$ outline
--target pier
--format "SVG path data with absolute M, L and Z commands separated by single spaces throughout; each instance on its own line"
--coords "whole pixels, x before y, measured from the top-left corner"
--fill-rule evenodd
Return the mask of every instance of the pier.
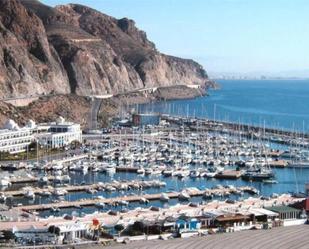
M 307 147 L 309 146 L 308 139 L 309 141 L 309 134 L 304 132 L 298 131 L 294 131 L 272 128 L 266 127 L 262 127 L 255 125 L 237 123 L 222 121 L 194 118 L 177 117 L 166 115 L 162 115 L 162 119 L 166 120 L 171 123 L 179 125 L 185 124 L 192 131 L 209 131 L 218 132 L 223 134 L 236 133 L 240 134 L 249 138 L 253 138 L 265 140 L 281 144 L 292 145 L 292 144 L 296 145 L 302 142 L 302 146 Z M 300 138 L 303 141 L 299 141 Z
M 151 188 L 151 187 L 158 188 L 165 186 L 163 182 L 157 181 L 122 181 L 122 182 L 100 183 L 88 185 L 78 185 L 64 186 L 56 187 L 48 186 L 44 188 L 38 187 L 25 187 L 28 189 L 32 188 L 31 189 L 35 195 L 41 195 L 46 191 L 50 191 L 48 192 L 52 193 L 56 190 L 60 189 L 65 191 L 68 192 L 86 192 L 90 190 L 105 191 L 109 191 L 109 190 L 105 188 L 111 187 L 117 189 L 115 190 L 119 190 L 122 188 L 132 189 L 136 189 Z M 7 196 L 16 197 L 20 196 L 24 196 L 25 190 L 26 189 L 20 189 L 22 190 L 6 191 L 1 191 Z
M 67 208 L 93 206 L 98 203 L 103 203 L 107 205 L 113 205 L 120 202 L 129 202 L 127 203 L 138 202 L 142 200 L 140 199 L 145 199 L 149 201 L 155 201 L 160 200 L 161 196 L 161 192 L 157 194 L 149 194 L 130 196 L 124 196 L 112 198 L 104 199 L 99 198 L 89 199 L 84 199 L 76 201 L 64 201 L 57 203 L 53 203 L 37 205 L 31 205 L 19 207 L 15 207 L 14 209 L 31 212 L 32 211 L 39 211 L 50 210 L 56 208 L 60 209 Z M 186 190 L 190 197 L 194 197 L 203 196 L 205 193 L 215 195 L 226 196 L 230 194 L 235 193 L 236 190 L 246 192 L 250 194 L 255 194 L 257 193 L 256 189 L 246 186 L 235 189 L 224 188 L 210 189 L 200 190 L 192 188 Z M 169 192 L 165 194 L 171 199 L 179 198 L 180 192 Z

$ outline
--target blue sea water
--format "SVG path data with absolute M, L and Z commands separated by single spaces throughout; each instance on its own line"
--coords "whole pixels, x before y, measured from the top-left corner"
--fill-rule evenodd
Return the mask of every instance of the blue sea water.
M 173 191 L 180 191 L 185 188 L 190 187 L 195 187 L 201 189 L 216 187 L 218 184 L 225 185 L 233 185 L 237 187 L 244 186 L 251 186 L 256 188 L 260 191 L 261 195 L 268 196 L 274 193 L 283 194 L 281 193 L 300 192 L 305 192 L 304 188 L 309 178 L 309 168 L 286 168 L 282 169 L 274 169 L 276 176 L 277 184 L 268 184 L 261 182 L 253 182 L 243 181 L 242 179 L 234 180 L 227 180 L 200 178 L 194 179 L 190 178 L 180 179 L 173 177 L 166 178 L 161 175 L 149 176 L 137 175 L 134 173 L 117 173 L 113 175 L 107 175 L 103 173 L 89 173 L 85 175 L 78 172 L 70 172 L 71 181 L 70 184 L 75 184 L 83 181 L 87 184 L 93 184 L 99 182 L 110 182 L 114 180 L 124 180 L 128 181 L 139 180 L 158 180 L 166 182 L 166 187 L 160 188 L 155 188 L 140 190 L 119 191 L 113 192 L 100 191 L 96 194 L 92 194 L 81 192 L 71 193 L 65 196 L 65 200 L 70 201 L 74 201 L 86 198 L 87 199 L 99 196 L 103 196 L 105 198 L 111 198 L 133 194 L 135 195 L 159 193 Z M 48 210 L 39 213 L 43 217 L 53 215 L 61 216 L 64 214 L 70 214 L 73 212 L 77 212 L 79 216 L 83 213 L 92 213 L 95 211 L 102 210 L 93 206 L 81 209 L 69 208 L 62 209 L 59 213 L 54 213 Z M 25 205 L 40 204 L 50 203 L 55 197 L 44 197 L 36 196 L 35 200 L 31 200 L 26 198 L 15 198 L 14 203 L 21 203 Z M 180 201 L 177 199 L 171 199 L 168 204 L 158 201 L 151 201 L 148 205 L 138 203 L 140 202 L 130 203 L 128 208 L 133 209 L 137 207 L 157 206 L 160 207 L 168 205 L 171 206 L 176 204 Z M 111 209 L 116 210 L 120 210 L 124 207 L 114 207 L 106 206 L 102 211 L 107 211 Z M 194 197 L 190 201 L 199 202 L 203 201 L 202 197 Z M 230 196 L 229 199 L 237 199 L 239 196 Z M 223 200 L 228 197 L 218 198 L 216 199 Z M 247 194 L 241 198 L 250 197 Z
M 252 124 L 262 126 L 270 127 L 309 132 L 309 80 L 217 80 L 222 89 L 209 91 L 209 96 L 186 100 L 177 100 L 154 103 L 144 104 L 137 107 L 140 112 L 157 112 L 183 116 L 187 116 L 213 119 L 241 123 Z

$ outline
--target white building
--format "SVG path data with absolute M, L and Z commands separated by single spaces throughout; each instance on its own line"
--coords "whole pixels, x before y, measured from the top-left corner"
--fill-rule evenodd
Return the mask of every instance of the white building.
M 3 128 L 4 129 L 0 129 L 0 151 L 3 152 L 8 152 L 11 154 L 18 153 L 26 151 L 27 147 L 33 140 L 34 139 L 33 134 L 33 128 L 28 126 L 28 125 L 22 128 L 18 128 L 20 127 L 12 120 L 8 120 L 5 124 Z
M 47 132 L 39 133 L 36 136 L 36 137 L 38 141 L 41 145 L 46 146 L 50 148 L 59 148 L 64 147 L 75 141 L 82 142 L 82 131 L 80 125 L 81 124 L 77 124 L 70 122 L 66 122 L 61 116 L 57 121 L 57 122 L 45 124 L 40 126 L 38 126 L 38 130 L 44 130 L 44 126 L 47 130 Z
M 56 122 L 36 125 L 34 121 L 30 120 L 25 127 L 20 128 L 13 120 L 8 120 L 0 131 L 0 152 L 8 152 L 12 154 L 18 153 L 26 151 L 31 142 L 36 141 L 41 145 L 51 148 L 57 148 L 64 147 L 68 145 L 74 141 L 82 142 L 82 133 L 80 125 L 74 123 L 66 122 L 61 116 Z

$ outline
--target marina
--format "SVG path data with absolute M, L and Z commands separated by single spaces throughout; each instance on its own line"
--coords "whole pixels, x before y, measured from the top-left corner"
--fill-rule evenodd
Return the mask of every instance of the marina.
M 131 225 L 151 219 L 153 223 L 170 219 L 174 220 L 172 231 L 177 234 L 181 231 L 177 226 L 177 220 L 181 220 L 184 213 L 193 219 L 207 220 L 206 227 L 223 226 L 228 218 L 235 222 L 234 229 L 243 229 L 254 226 L 260 227 L 252 217 L 262 215 L 266 223 L 265 217 L 271 220 L 271 226 L 278 226 L 277 214 L 267 209 L 276 206 L 300 205 L 306 197 L 309 169 L 306 163 L 309 157 L 308 137 L 301 133 L 291 133 L 252 127 L 242 127 L 217 121 L 164 115 L 158 115 L 159 123 L 139 126 L 120 126 L 115 122 L 113 131 L 103 134 L 83 135 L 83 143 L 72 151 L 68 150 L 61 158 L 37 158 L 33 160 L 5 162 L 1 164 L 0 199 L 2 210 L 1 214 L 13 228 L 15 222 L 22 221 L 22 225 L 31 224 L 32 220 L 47 221 L 50 227 L 56 226 L 71 234 L 73 230 L 58 222 L 68 219 L 73 221 L 80 218 L 81 222 L 76 229 L 80 229 L 79 236 L 83 233 L 93 233 L 89 219 L 95 215 L 101 225 L 101 229 L 110 229 L 109 234 L 115 234 L 115 229 L 122 219 L 125 230 L 136 229 Z M 289 206 L 294 217 L 303 223 L 304 217 L 300 211 Z M 198 231 L 182 231 L 180 236 L 188 236 Z M 153 216 L 157 211 L 161 214 L 160 218 Z M 46 241 L 52 236 L 48 229 Z M 246 209 L 251 205 L 260 210 Z
M 276 249 L 309 248 L 309 94 L 308 47 L 309 37 L 306 32 L 309 6 L 305 1 L 219 1 L 166 1 L 162 0 L 82 1 L 75 3 L 57 0 L 0 0 L 0 249 L 96 249 L 109 248 L 144 249 L 149 248 Z
M 264 139 L 250 137 L 237 129 L 231 128 L 228 133 L 222 134 L 214 129 L 206 129 L 202 127 L 214 126 L 214 122 L 194 119 L 185 119 L 166 116 L 162 116 L 162 125 L 144 127 L 140 129 L 132 128 L 120 129 L 116 132 L 91 138 L 83 147 L 81 154 L 59 160 L 47 161 L 37 161 L 26 163 L 16 166 L 3 165 L 2 170 L 5 176 L 1 183 L 3 191 L 1 193 L 2 199 L 12 206 L 23 204 L 23 208 L 32 210 L 33 205 L 45 205 L 44 210 L 56 207 L 93 206 L 100 198 L 104 198 L 108 204 L 122 200 L 126 202 L 137 202 L 142 199 L 151 201 L 152 205 L 164 206 L 160 199 L 160 193 L 167 193 L 166 199 L 175 199 L 185 189 L 196 189 L 193 195 L 195 201 L 202 202 L 205 189 L 221 188 L 221 186 L 233 186 L 237 189 L 242 188 L 254 189 L 254 192 L 268 197 L 274 193 L 304 194 L 304 186 L 307 180 L 303 172 L 307 171 L 306 167 L 291 166 L 292 158 L 301 155 L 306 156 L 306 147 L 290 146 L 268 141 Z M 50 203 L 50 196 L 62 197 L 57 203 Z M 291 173 L 295 178 L 295 182 L 285 183 Z M 23 172 L 24 177 L 16 177 L 16 172 Z M 231 197 L 236 201 L 243 193 Z M 287 150 L 291 151 L 290 156 L 285 156 Z M 278 137 L 287 135 L 278 133 Z M 93 212 L 86 209 L 82 212 Z M 217 122 L 217 127 L 223 127 Z M 69 206 L 68 202 L 75 203 Z M 216 197 L 226 196 L 220 194 Z M 182 201 L 190 198 L 184 197 Z M 12 169 L 15 175 L 11 175 Z M 299 176 L 303 176 L 303 182 Z

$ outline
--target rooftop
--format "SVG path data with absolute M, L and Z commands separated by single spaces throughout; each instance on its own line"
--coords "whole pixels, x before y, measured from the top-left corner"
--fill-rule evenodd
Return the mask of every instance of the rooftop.
M 140 248 L 147 249 L 158 248 L 162 249 L 177 248 L 183 248 L 208 249 L 217 248 L 223 249 L 234 248 L 247 248 L 256 249 L 260 248 L 269 249 L 276 248 L 285 249 L 294 248 L 303 249 L 308 248 L 309 240 L 309 225 L 300 225 L 298 226 L 282 227 L 269 230 L 252 230 L 232 233 L 228 233 L 217 235 L 211 235 L 204 237 L 198 237 L 183 239 L 176 239 L 164 241 L 155 240 L 153 241 L 144 241 L 134 242 L 124 245 L 123 244 L 105 247 L 107 249 L 133 249 Z
M 298 212 L 301 210 L 288 206 L 287 206 L 281 205 L 283 206 L 279 206 L 269 207 L 265 208 L 265 209 L 278 213 L 283 213 L 294 212 Z

